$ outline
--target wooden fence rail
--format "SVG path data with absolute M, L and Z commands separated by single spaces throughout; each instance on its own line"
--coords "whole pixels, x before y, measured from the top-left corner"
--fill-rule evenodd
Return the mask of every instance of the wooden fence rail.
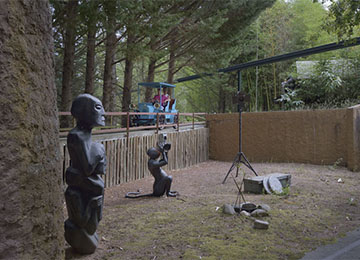
M 98 127 L 93 130 L 93 134 L 126 132 L 129 137 L 129 131 L 135 131 L 147 129 L 154 129 L 158 133 L 159 129 L 173 127 L 180 131 L 180 127 L 189 126 L 190 124 L 194 130 L 195 125 L 205 125 L 205 117 L 208 113 L 160 113 L 138 112 L 106 112 L 104 115 L 110 119 L 110 124 L 105 127 Z M 155 116 L 156 120 L 156 124 L 151 125 L 135 126 L 131 126 L 130 121 L 130 117 L 137 115 L 151 115 Z M 66 137 L 71 128 L 75 126 L 76 121 L 72 116 L 70 112 L 58 112 L 59 117 L 72 117 L 73 126 L 70 128 L 60 128 L 60 137 Z M 177 122 L 171 123 L 159 123 L 159 117 L 167 115 L 178 116 L 176 117 L 178 118 Z M 120 119 L 122 117 L 126 117 L 127 126 L 121 127 L 113 122 Z M 191 118 L 190 122 L 187 118 Z
M 147 167 L 148 158 L 146 151 L 150 148 L 156 146 L 158 138 L 158 134 L 152 134 L 154 135 L 135 136 L 127 138 L 122 138 L 100 141 L 105 146 L 107 159 L 107 166 L 106 175 L 103 176 L 105 183 L 105 187 L 109 187 L 143 178 L 150 174 Z M 185 168 L 208 160 L 209 154 L 208 150 L 209 142 L 209 132 L 207 128 L 200 128 L 184 131 L 167 133 L 167 141 L 171 143 L 171 148 L 168 154 L 169 162 L 167 166 L 163 167 L 164 171 Z M 62 145 L 61 150 L 62 162 L 62 168 L 63 174 L 70 162 L 68 153 L 65 145 Z

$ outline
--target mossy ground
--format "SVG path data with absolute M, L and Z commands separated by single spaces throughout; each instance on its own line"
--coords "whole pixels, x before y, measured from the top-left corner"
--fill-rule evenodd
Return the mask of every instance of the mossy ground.
M 292 185 L 284 195 L 245 194 L 246 200 L 257 204 L 268 204 L 271 208 L 270 216 L 262 218 L 270 223 L 269 230 L 254 230 L 252 220 L 238 215 L 224 215 L 220 207 L 226 203 L 231 204 L 235 202 L 237 194 L 236 187 L 232 179 L 228 178 L 225 184 L 221 183 L 232 163 L 209 161 L 187 169 L 168 173 L 174 176 L 173 189 L 180 192 L 179 198 L 156 198 L 124 199 L 124 193 L 142 188 L 144 193 L 152 191 L 152 177 L 106 189 L 105 204 L 103 218 L 98 229 L 98 233 L 101 240 L 98 248 L 94 254 L 86 256 L 80 256 L 67 249 L 67 259 L 79 258 L 84 259 L 299 259 L 307 252 L 323 244 L 332 242 L 349 231 L 359 227 L 360 221 L 359 192 L 360 180 L 359 173 L 349 171 L 344 168 L 294 164 L 251 164 L 260 175 L 276 172 L 288 173 L 292 174 Z M 340 177 L 345 183 L 338 183 Z

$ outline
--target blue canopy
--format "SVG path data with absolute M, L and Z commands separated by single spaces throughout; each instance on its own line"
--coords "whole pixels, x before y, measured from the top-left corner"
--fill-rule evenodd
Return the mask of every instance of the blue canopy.
M 170 83 L 160 82 L 142 82 L 137 84 L 140 86 L 141 86 L 153 88 L 159 88 L 168 87 L 175 88 L 176 86 L 177 85 L 168 84 Z

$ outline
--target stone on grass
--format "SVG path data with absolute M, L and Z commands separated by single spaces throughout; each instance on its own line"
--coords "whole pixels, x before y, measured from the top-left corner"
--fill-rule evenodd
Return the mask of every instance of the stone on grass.
M 269 205 L 265 204 L 261 204 L 257 207 L 260 209 L 262 209 L 268 212 L 272 209 L 271 208 Z
M 252 215 L 250 213 L 244 210 L 240 212 L 240 216 L 241 215 L 245 217 L 249 217 Z
M 269 213 L 265 210 L 261 209 L 258 209 L 254 210 L 251 214 L 251 216 L 256 217 L 264 217 L 269 216 Z
M 269 225 L 269 223 L 267 221 L 259 220 L 256 219 L 254 222 L 254 228 L 257 229 L 268 229 Z
M 235 213 L 234 207 L 233 206 L 228 204 L 224 204 L 223 209 L 223 213 L 226 214 L 234 215 Z
M 249 202 L 244 202 L 246 203 L 242 203 L 241 206 L 241 210 L 246 210 L 244 211 L 250 212 L 254 211 L 257 207 L 258 206 L 253 203 Z

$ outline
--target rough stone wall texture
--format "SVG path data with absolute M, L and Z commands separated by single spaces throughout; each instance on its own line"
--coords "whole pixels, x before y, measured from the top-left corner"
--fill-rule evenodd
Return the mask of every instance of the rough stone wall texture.
M 64 259 L 63 217 L 62 210 L 63 196 L 61 188 L 60 160 L 58 142 L 58 122 L 56 104 L 56 90 L 54 82 L 53 46 L 51 24 L 51 16 L 48 0 L 1 0 L 0 5 L 0 151 L 1 156 L 0 163 L 1 176 L 0 181 L 0 259 Z
M 346 109 L 297 111 L 262 112 L 254 113 L 242 113 L 242 150 L 249 160 L 255 162 L 292 162 L 322 164 L 329 164 L 340 163 L 342 165 L 347 165 L 351 170 L 359 170 L 359 154 L 360 107 L 354 107 Z M 227 161 L 232 161 L 239 150 L 239 116 L 236 112 L 235 114 L 224 114 L 208 115 L 207 119 L 210 130 L 210 136 L 209 155 L 211 159 Z

